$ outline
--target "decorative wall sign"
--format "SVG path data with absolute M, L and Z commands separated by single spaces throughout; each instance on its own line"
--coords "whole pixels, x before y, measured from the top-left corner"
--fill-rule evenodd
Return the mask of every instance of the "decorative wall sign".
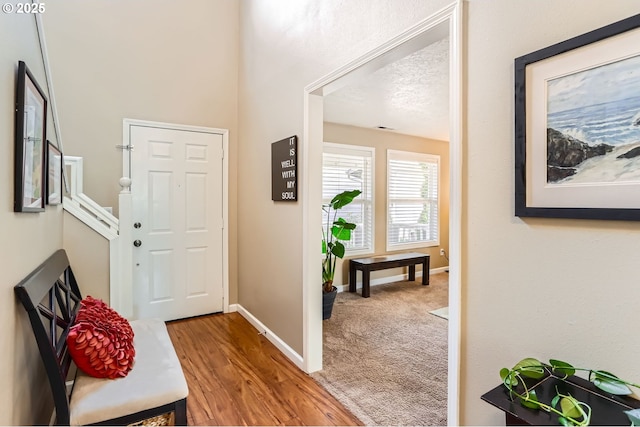
M 272 201 L 297 201 L 297 136 L 293 136 L 276 142 L 271 144 L 272 170 Z
M 20 61 L 18 67 L 16 102 L 15 133 L 14 205 L 14 212 L 40 212 L 45 210 L 46 156 L 46 132 L 47 98 L 24 62 Z

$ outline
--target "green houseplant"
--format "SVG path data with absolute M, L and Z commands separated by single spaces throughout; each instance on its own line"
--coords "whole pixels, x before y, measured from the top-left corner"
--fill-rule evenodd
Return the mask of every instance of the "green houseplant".
M 528 408 L 542 410 L 556 415 L 560 425 L 569 426 L 588 426 L 591 419 L 591 408 L 588 404 L 577 399 L 569 394 L 563 394 L 556 388 L 556 395 L 549 404 L 539 400 L 535 388 L 527 385 L 525 378 L 539 380 L 547 375 L 553 375 L 564 380 L 578 371 L 588 372 L 588 380 L 601 390 L 610 395 L 629 395 L 633 393 L 628 386 L 640 388 L 639 384 L 626 381 L 606 371 L 575 367 L 568 363 L 560 360 L 551 359 L 548 364 L 542 363 L 534 358 L 525 358 L 516 364 L 512 369 L 504 368 L 500 370 L 500 376 L 512 400 L 519 400 L 522 405 Z M 640 426 L 640 409 L 624 411 L 632 426 Z
M 351 223 L 338 216 L 338 211 L 345 206 L 351 203 L 355 198 L 361 194 L 361 190 L 349 190 L 338 194 L 327 204 L 322 204 L 322 210 L 327 214 L 327 222 L 322 228 L 322 251 L 323 255 L 322 266 L 323 312 L 323 319 L 328 319 L 331 314 L 333 303 L 337 290 L 333 284 L 336 266 L 338 258 L 342 259 L 345 254 L 345 247 L 342 241 L 349 241 L 351 238 L 351 231 L 356 228 L 356 224 Z

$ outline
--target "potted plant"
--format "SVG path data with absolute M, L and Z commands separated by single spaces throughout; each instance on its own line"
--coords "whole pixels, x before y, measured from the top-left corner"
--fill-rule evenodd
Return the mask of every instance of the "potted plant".
M 569 393 L 562 390 L 556 385 L 555 394 L 550 403 L 541 401 L 535 389 L 541 384 L 540 380 L 548 376 L 554 376 L 560 380 L 567 381 L 579 371 L 588 371 L 588 381 L 603 392 L 608 401 L 619 403 L 610 396 L 618 396 L 631 395 L 632 391 L 628 386 L 640 388 L 640 384 L 636 384 L 622 379 L 606 371 L 575 367 L 568 363 L 560 360 L 551 359 L 548 364 L 542 363 L 534 358 L 525 358 L 516 364 L 512 369 L 504 368 L 500 370 L 500 376 L 512 400 L 519 400 L 523 406 L 532 409 L 539 409 L 557 416 L 558 424 L 565 426 L 589 426 L 591 419 L 592 407 L 586 402 L 581 401 Z M 633 427 L 640 425 L 640 408 L 623 411 Z M 533 385 L 529 385 L 525 379 L 533 379 Z M 620 405 L 621 408 L 626 409 L 630 406 Z M 604 410 L 603 406 L 599 405 L 598 410 Z
M 338 217 L 338 211 L 345 206 L 352 202 L 354 198 L 361 194 L 361 190 L 350 190 L 338 194 L 327 204 L 322 204 L 322 209 L 327 215 L 327 225 L 322 227 L 322 251 L 323 255 L 322 268 L 323 310 L 323 320 L 330 318 L 334 301 L 337 293 L 337 289 L 333 284 L 336 266 L 338 258 L 342 259 L 345 254 L 345 245 L 340 241 L 349 241 L 351 238 L 351 230 L 356 229 L 356 224 L 348 222 L 343 218 Z

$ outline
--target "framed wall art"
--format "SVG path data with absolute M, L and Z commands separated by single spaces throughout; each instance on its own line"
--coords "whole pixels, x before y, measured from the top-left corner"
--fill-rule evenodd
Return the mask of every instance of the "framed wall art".
M 63 156 L 60 150 L 51 142 L 47 140 L 47 145 L 48 149 L 47 154 L 47 199 L 46 201 L 48 205 L 57 205 L 62 203 L 63 191 L 63 164 L 64 166 Z
M 515 215 L 522 217 L 537 217 L 630 220 L 640 220 L 640 14 L 515 59 Z
M 46 132 L 47 98 L 30 71 L 24 62 L 20 61 L 18 67 L 16 102 L 15 133 L 14 207 L 14 212 L 43 212 L 45 208 L 46 162 Z

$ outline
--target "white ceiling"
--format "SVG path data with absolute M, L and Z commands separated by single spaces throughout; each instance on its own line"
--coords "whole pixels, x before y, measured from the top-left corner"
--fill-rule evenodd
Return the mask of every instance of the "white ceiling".
M 357 83 L 353 83 L 324 96 L 324 121 L 367 128 L 387 127 L 388 131 L 434 139 L 449 141 L 449 39 L 446 37 L 362 77 Z

